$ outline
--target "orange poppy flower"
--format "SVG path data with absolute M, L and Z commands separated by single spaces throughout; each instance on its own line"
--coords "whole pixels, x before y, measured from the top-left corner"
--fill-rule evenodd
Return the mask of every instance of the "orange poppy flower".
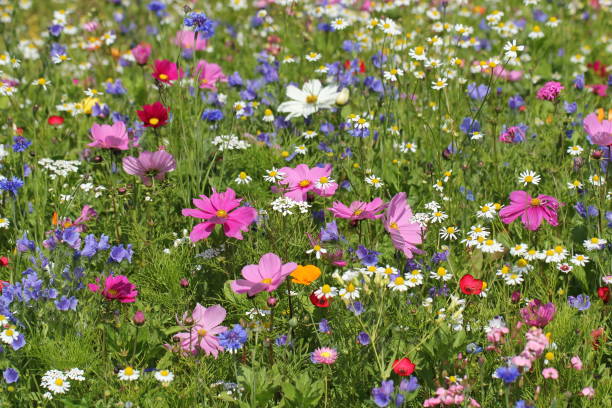
M 310 285 L 314 281 L 321 275 L 321 270 L 317 267 L 313 265 L 309 265 L 303 266 L 299 265 L 290 275 L 293 279 L 292 280 L 293 283 L 304 285 Z

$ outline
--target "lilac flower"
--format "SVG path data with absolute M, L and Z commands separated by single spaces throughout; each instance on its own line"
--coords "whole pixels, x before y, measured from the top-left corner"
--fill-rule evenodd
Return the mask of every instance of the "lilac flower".
M 585 85 L 585 79 L 584 74 L 580 74 L 578 75 L 577 75 L 573 82 L 575 88 L 580 90 L 584 89 Z
M 508 103 L 508 107 L 509 105 L 510 109 L 517 110 L 521 107 L 525 105 L 524 99 L 523 99 L 521 95 L 517 94 L 509 98 Z
M 566 101 L 564 101 L 564 108 L 567 114 L 574 114 L 577 110 L 577 104 L 576 102 L 570 103 Z
M 24 232 L 24 233 L 21 239 L 17 240 L 16 244 L 17 246 L 17 251 L 19 252 L 34 251 L 36 247 L 34 241 L 29 240 L 27 236 L 27 232 Z
M 381 253 L 376 251 L 367 249 L 362 245 L 360 245 L 357 250 L 356 253 L 359 259 L 364 266 L 372 266 L 378 264 L 378 258 L 377 256 Z
M 321 236 L 321 241 L 325 242 L 328 241 L 336 241 L 340 239 L 340 238 L 337 225 L 335 221 L 326 224 L 325 228 L 322 228 L 320 238 Z
M 391 396 L 394 390 L 394 383 L 392 379 L 387 381 L 382 381 L 381 386 L 376 388 L 372 388 L 371 394 L 375 404 L 379 407 L 387 407 L 391 401 Z
M 402 380 L 399 387 L 400 391 L 410 393 L 416 391 L 419 387 L 418 379 L 414 376 L 411 376 L 407 379 L 402 379 Z
M 477 85 L 474 83 L 470 83 L 468 86 L 467 91 L 470 98 L 476 100 L 482 100 L 486 97 L 489 92 L 489 87 L 483 84 Z
M 129 244 L 125 247 L 122 245 L 113 246 L 110 252 L 109 262 L 112 261 L 119 263 L 126 259 L 130 264 L 133 253 L 132 246 L 133 245 Z
M 465 117 L 462 122 L 460 126 L 460 130 L 466 134 L 470 136 L 473 132 L 480 131 L 481 127 L 480 123 L 476 120 L 471 118 L 472 117 Z
M 19 379 L 19 372 L 15 369 L 11 367 L 10 367 L 3 371 L 3 375 L 4 379 L 7 384 L 11 384 L 17 382 Z
M 57 309 L 61 311 L 66 311 L 71 310 L 76 311 L 77 303 L 78 305 L 78 300 L 77 298 L 73 296 L 69 298 L 63 295 L 60 299 L 55 301 L 54 303 Z
M 365 309 L 360 301 L 356 301 L 347 305 L 347 309 L 354 313 L 357 317 L 365 311 Z
M 79 249 L 81 242 L 80 235 L 76 227 L 71 227 L 64 230 L 61 235 L 61 240 L 67 244 L 74 249 Z
M 580 311 L 584 311 L 590 308 L 591 304 L 590 299 L 588 295 L 579 294 L 579 295 L 575 297 L 573 296 L 568 296 L 568 304 L 572 307 L 576 308 Z

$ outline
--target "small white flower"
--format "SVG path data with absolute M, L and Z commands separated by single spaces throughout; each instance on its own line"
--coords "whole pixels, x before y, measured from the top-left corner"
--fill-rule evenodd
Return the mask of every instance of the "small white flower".
M 156 379 L 162 383 L 166 384 L 172 382 L 174 379 L 174 375 L 171 371 L 163 369 L 164 370 L 158 370 L 154 375 Z
M 319 245 L 317 245 L 319 244 L 315 245 L 310 249 L 306 251 L 307 254 L 311 254 L 314 253 L 316 258 L 316 259 L 320 259 L 322 256 L 322 255 L 327 253 L 327 250 Z
M 384 184 L 381 179 L 374 175 L 370 175 L 365 178 L 365 182 L 370 185 L 378 189 L 379 188 L 381 188 Z
M 128 366 L 118 372 L 118 376 L 120 380 L 129 381 L 133 381 L 137 380 L 140 376 L 140 371 L 135 369 L 130 366 Z
M 537 185 L 541 182 L 541 177 L 536 173 L 532 171 L 528 170 L 523 172 L 519 174 L 518 182 L 523 184 L 523 186 L 527 186 L 529 184 Z
M 570 262 L 578 266 L 585 266 L 589 261 L 589 257 L 581 254 L 576 254 L 571 258 Z
M 238 176 L 234 181 L 238 184 L 249 184 L 252 180 L 252 178 L 244 172 L 240 172 Z
M 581 146 L 577 145 L 573 145 L 573 146 L 568 147 L 567 152 L 569 154 L 572 156 L 576 156 L 580 155 L 583 151 L 584 150 Z

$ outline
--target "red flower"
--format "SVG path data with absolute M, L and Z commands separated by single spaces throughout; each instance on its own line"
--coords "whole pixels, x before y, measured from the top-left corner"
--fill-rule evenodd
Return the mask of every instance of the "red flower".
M 3 256 L 4 257 L 0 257 L 0 266 L 3 267 L 7 266 L 9 263 L 9 259 L 7 257 Z
M 154 72 L 152 73 L 152 77 L 158 80 L 167 84 L 182 77 L 183 77 L 184 73 L 182 69 L 177 68 L 176 64 L 168 60 L 156 60 L 154 63 Z
M 593 63 L 591 63 L 587 64 L 587 67 L 593 70 L 594 73 L 603 78 L 607 78 L 607 68 L 605 64 L 598 60 L 597 60 Z
M 484 282 L 482 280 L 476 279 L 470 274 L 465 274 L 460 280 L 459 285 L 460 283 L 460 288 L 463 293 L 467 295 L 477 295 L 481 293 L 484 286 Z
M 313 305 L 324 308 L 329 307 L 330 303 L 329 300 L 324 297 L 323 297 L 319 299 L 315 293 L 313 292 L 309 297 L 310 300 Z
M 600 327 L 599 329 L 594 330 L 590 333 L 592 340 L 592 345 L 594 350 L 598 350 L 602 342 L 600 338 L 604 336 L 604 329 Z M 604 339 L 602 340 L 605 340 L 605 336 Z
M 416 365 L 412 363 L 410 359 L 406 358 L 402 358 L 402 359 L 394 361 L 393 366 L 393 370 L 397 375 L 402 376 L 410 376 L 414 372 Z
M 151 105 L 144 105 L 142 110 L 136 111 L 140 119 L 144 124 L 145 127 L 150 127 L 157 128 L 163 126 L 167 124 L 169 108 L 167 108 L 160 102 L 158 101 Z
M 59 126 L 63 124 L 64 122 L 64 118 L 60 116 L 50 116 L 48 119 L 48 124 L 54 126 Z
M 599 287 L 597 290 L 597 294 L 600 299 L 606 304 L 609 303 L 610 299 L 610 289 L 607 287 Z

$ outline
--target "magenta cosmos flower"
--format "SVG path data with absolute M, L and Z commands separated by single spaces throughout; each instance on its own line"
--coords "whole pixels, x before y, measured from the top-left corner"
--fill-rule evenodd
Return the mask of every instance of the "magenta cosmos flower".
M 414 253 L 423 253 L 415 246 L 423 242 L 422 238 L 423 230 L 420 224 L 412 221 L 413 214 L 409 205 L 408 205 L 405 192 L 400 192 L 393 197 L 389 204 L 386 212 L 383 218 L 383 222 L 386 230 L 390 233 L 393 244 L 395 248 L 403 252 L 407 258 L 412 258 Z
M 385 204 L 381 198 L 376 198 L 370 202 L 353 201 L 349 207 L 340 202 L 336 201 L 334 202 L 332 207 L 327 209 L 337 218 L 349 219 L 353 221 L 365 219 L 376 219 L 380 218 L 384 215 L 379 212 L 384 210 Z
M 553 318 L 556 312 L 556 306 L 552 303 L 543 304 L 540 300 L 536 299 L 530 301 L 528 305 L 520 310 L 520 313 L 523 320 L 527 325 L 542 328 L 546 326 Z
M 129 146 L 129 139 L 126 127 L 124 123 L 120 121 L 118 121 L 112 125 L 107 125 L 93 124 L 93 125 L 90 131 L 90 136 L 93 142 L 87 145 L 90 147 L 95 147 L 107 149 L 128 150 Z
M 228 188 L 226 192 L 218 193 L 213 189 L 213 193 L 210 198 L 204 195 L 200 195 L 200 199 L 193 199 L 193 202 L 197 209 L 183 209 L 181 213 L 185 216 L 189 216 L 206 220 L 207 221 L 198 224 L 194 227 L 190 235 L 191 242 L 195 242 L 207 238 L 212 232 L 217 224 L 223 225 L 223 229 L 226 236 L 242 240 L 243 238 L 241 231 L 248 232 L 248 226 L 254 221 L 257 216 L 257 212 L 254 208 L 248 207 L 241 207 L 237 208 L 242 200 L 236 198 L 234 190 Z
M 278 171 L 286 175 L 279 183 L 287 185 L 288 191 L 283 195 L 296 201 L 305 201 L 307 197 L 307 192 L 312 191 L 322 197 L 332 196 L 338 188 L 338 184 L 330 178 L 332 167 L 329 163 L 321 167 L 316 167 L 310 168 L 305 164 L 300 164 L 294 168 L 284 167 Z
M 589 136 L 591 143 L 602 146 L 612 146 L 612 109 L 608 110 L 607 120 L 603 109 L 598 109 L 595 113 L 591 113 L 585 117 L 583 124 L 584 130 Z
M 552 226 L 558 226 L 557 215 L 557 210 L 560 204 L 556 198 L 545 195 L 538 195 L 535 199 L 524 191 L 520 190 L 510 193 L 510 204 L 500 210 L 499 215 L 504 223 L 510 224 L 520 216 L 522 222 L 528 230 L 534 231 L 538 229 L 542 221 L 545 220 Z
M 178 333 L 173 338 L 180 340 L 180 346 L 184 351 L 196 355 L 200 350 L 208 355 L 212 355 L 216 358 L 219 352 L 224 350 L 216 336 L 217 335 L 226 331 L 227 327 L 220 325 L 226 317 L 226 311 L 221 305 L 214 305 L 206 308 L 198 303 L 195 308 L 192 314 L 193 325 L 188 332 Z
M 285 278 L 295 270 L 298 265 L 293 262 L 282 264 L 281 258 L 277 255 L 273 253 L 267 253 L 260 258 L 259 264 L 246 265 L 242 270 L 242 275 L 245 279 L 236 280 L 231 282 L 231 287 L 233 291 L 240 294 L 245 293 L 249 296 L 253 296 L 263 291 L 271 292 L 276 289 L 284 282 Z
M 135 302 L 138 292 L 135 285 L 131 283 L 127 277 L 123 275 L 109 275 L 105 280 L 103 289 L 98 283 L 94 284 L 89 284 L 87 285 L 90 291 L 95 292 L 100 292 L 107 300 L 116 300 L 122 303 L 131 303 Z
M 126 173 L 133 175 L 139 176 L 141 180 L 145 185 L 150 186 L 154 177 L 157 180 L 163 180 L 166 173 L 175 170 L 176 166 L 176 163 L 173 156 L 164 150 L 158 150 L 160 151 L 153 152 L 143 151 L 138 158 L 131 156 L 123 158 L 123 168 Z
M 216 82 L 227 82 L 227 77 L 223 74 L 222 69 L 219 65 L 202 60 L 200 60 L 197 65 L 195 69 L 195 74 L 198 79 L 199 87 L 207 89 L 216 90 Z

